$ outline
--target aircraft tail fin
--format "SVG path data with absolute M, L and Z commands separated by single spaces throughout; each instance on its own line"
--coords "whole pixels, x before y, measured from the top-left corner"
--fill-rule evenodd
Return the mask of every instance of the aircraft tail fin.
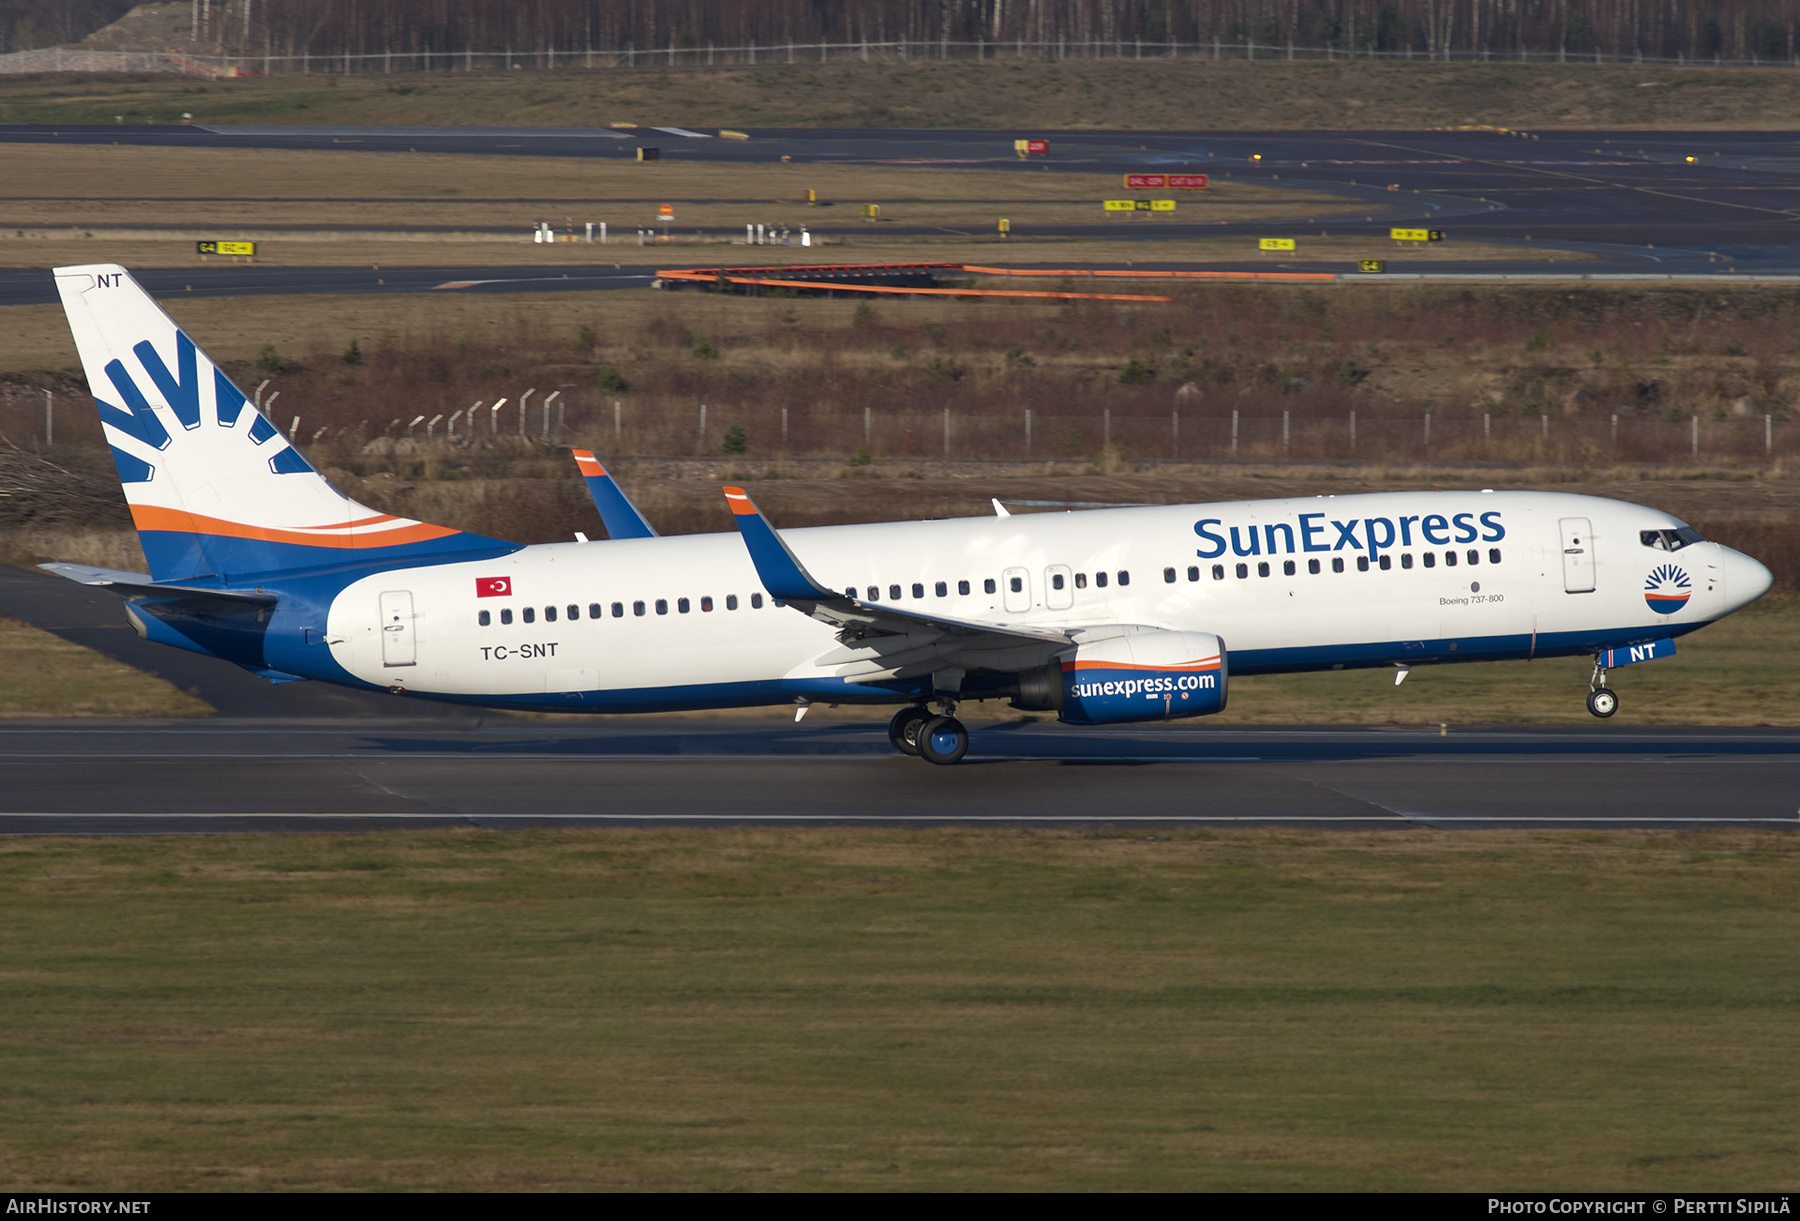
M 55 268 L 56 283 L 154 580 L 221 579 L 362 559 L 403 561 L 453 552 L 509 546 L 491 538 L 378 512 L 355 502 L 330 485 L 121 266 L 104 264 Z

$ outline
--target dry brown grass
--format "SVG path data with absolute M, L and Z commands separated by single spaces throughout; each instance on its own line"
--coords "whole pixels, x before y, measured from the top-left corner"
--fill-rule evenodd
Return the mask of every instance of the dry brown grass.
M 1181 130 L 1410 130 L 1460 124 L 1485 124 L 1513 128 L 1782 129 L 1800 112 L 1800 75 L 1789 70 L 1494 64 L 1214 62 L 1204 58 L 1043 62 L 1002 58 L 983 63 L 806 64 L 751 69 L 399 74 L 341 78 L 318 75 L 217 82 L 197 87 L 186 79 L 8 78 L 0 83 L 0 122 L 130 123 L 174 123 L 187 111 L 204 123 L 592 126 L 618 121 L 691 127 L 962 127 L 1037 135 L 1072 129 Z

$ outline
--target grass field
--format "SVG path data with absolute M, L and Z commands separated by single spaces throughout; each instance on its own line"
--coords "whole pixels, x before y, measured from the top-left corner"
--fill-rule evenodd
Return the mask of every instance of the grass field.
M 179 717 L 205 715 L 212 710 L 203 702 L 158 679 L 15 620 L 0 618 L 0 718 L 35 717 Z
M 1415 129 L 1474 123 L 1511 128 L 1666 129 L 1787 127 L 1800 105 L 1800 75 L 1784 68 L 1742 70 L 1582 65 L 1559 66 L 1175 61 L 997 60 L 986 62 L 799 65 L 750 69 L 598 71 L 281 76 L 199 84 L 185 78 L 15 77 L 0 84 L 0 123 L 178 123 L 185 112 L 204 124 L 600 126 L 616 122 L 694 127 L 980 128 L 1039 135 L 1065 129 L 1115 128 L 1140 130 Z
M 495 833 L 16 840 L 0 843 L 1 966 L 10 1016 L 0 1037 L 0 1173 L 15 1190 L 648 1189 L 685 1190 L 1791 1190 L 1798 1176 L 1790 1100 L 1800 1083 L 1797 840 L 1781 833 L 1179 833 L 1172 835 L 884 830 Z

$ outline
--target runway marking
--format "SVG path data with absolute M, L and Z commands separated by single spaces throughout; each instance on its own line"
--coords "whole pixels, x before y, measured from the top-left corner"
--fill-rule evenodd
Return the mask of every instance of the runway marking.
M 1167 825 L 1174 823 L 1318 823 L 1339 825 L 1353 823 L 1522 823 L 1556 825 L 1622 824 L 1786 825 L 1800 827 L 1795 817 L 1693 815 L 1644 817 L 1567 815 L 1252 815 L 872 815 L 761 813 L 750 814 L 612 813 L 441 813 L 387 812 L 353 813 L 249 813 L 0 812 L 0 829 L 10 820 L 28 819 L 215 820 L 244 819 L 252 820 L 297 819 L 324 821 L 375 820 L 408 821 L 507 821 L 690 822 L 713 821 L 739 822 L 858 823 L 1018 824 L 1022 823 Z M 61 834 L 90 834 L 86 831 Z

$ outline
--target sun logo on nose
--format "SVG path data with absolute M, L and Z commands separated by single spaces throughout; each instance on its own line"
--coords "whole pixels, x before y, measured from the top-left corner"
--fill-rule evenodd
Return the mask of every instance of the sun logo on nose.
M 1691 594 L 1689 578 L 1683 570 L 1673 564 L 1663 564 L 1654 569 L 1647 578 L 1645 588 L 1645 599 L 1650 609 L 1659 614 L 1671 615 L 1681 610 L 1687 603 Z

